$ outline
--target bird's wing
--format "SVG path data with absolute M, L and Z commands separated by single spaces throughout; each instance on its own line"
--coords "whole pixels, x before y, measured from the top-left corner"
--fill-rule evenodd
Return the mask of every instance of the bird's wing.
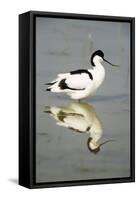
M 58 78 L 67 77 L 71 74 L 69 73 L 61 73 L 57 75 Z
M 82 90 L 87 89 L 85 88 L 89 85 L 87 84 L 90 84 L 91 80 L 88 75 L 89 74 L 83 73 L 79 74 L 70 74 L 70 76 L 66 77 L 65 82 L 68 88 L 76 90 Z
M 79 70 L 68 72 L 70 73 L 58 74 L 56 79 L 55 79 L 51 82 L 46 85 L 49 85 L 48 91 L 49 90 L 53 92 L 59 92 L 67 90 L 83 90 L 87 88 L 88 84 L 91 84 L 91 82 L 93 79 L 93 77 L 89 70 L 83 69 L 79 69 Z
M 58 120 L 57 125 L 71 129 L 77 132 L 82 132 L 80 133 L 85 132 L 86 132 L 88 127 L 88 124 L 82 116 L 78 115 L 67 115 L 64 119 L 63 121 L 59 121 Z
M 74 116 L 68 115 L 64 120 L 65 123 L 68 124 L 68 127 L 72 128 L 77 131 L 77 130 L 81 132 L 85 132 L 88 126 L 88 124 L 84 117 L 77 115 L 72 115 Z

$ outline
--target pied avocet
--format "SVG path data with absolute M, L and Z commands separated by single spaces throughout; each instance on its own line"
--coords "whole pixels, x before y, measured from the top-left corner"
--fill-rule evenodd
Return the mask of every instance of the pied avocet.
M 48 88 L 45 90 L 50 91 L 56 93 L 64 93 L 70 96 L 70 98 L 79 100 L 87 97 L 94 94 L 97 89 L 99 88 L 103 81 L 105 77 L 105 70 L 102 64 L 101 65 L 102 61 L 104 61 L 113 66 L 118 66 L 111 63 L 104 58 L 104 53 L 100 50 L 98 50 L 94 52 L 91 57 L 91 63 L 93 67 L 92 69 L 81 69 L 74 71 L 72 71 L 68 73 L 64 73 L 58 74 L 56 79 L 49 83 L 46 83 L 47 86 L 48 84 Z
M 74 133 L 79 133 L 88 134 L 89 136 L 88 140 L 87 141 L 87 145 L 89 150 L 94 153 L 98 153 L 102 145 L 113 140 L 108 140 L 102 143 L 98 143 L 101 138 L 103 134 L 103 130 L 101 121 L 93 106 L 86 103 L 81 103 L 73 102 L 66 106 L 61 106 L 63 107 L 57 106 L 46 106 L 46 110 L 44 112 L 48 113 L 56 120 L 56 124 L 59 126 L 61 126 L 71 130 L 73 130 Z

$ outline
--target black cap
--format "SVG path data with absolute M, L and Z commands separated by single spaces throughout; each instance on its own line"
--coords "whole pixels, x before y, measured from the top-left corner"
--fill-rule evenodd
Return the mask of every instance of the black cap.
M 90 136 L 87 141 L 87 146 L 90 152 L 94 153 L 92 154 L 97 154 L 100 150 L 100 146 L 99 146 L 95 149 L 91 149 L 90 147 L 90 143 L 92 139 Z
M 92 66 L 96 66 L 95 65 L 93 62 L 93 58 L 97 55 L 101 57 L 102 58 L 104 58 L 104 53 L 100 50 L 98 50 L 94 52 L 91 57 L 91 62 Z

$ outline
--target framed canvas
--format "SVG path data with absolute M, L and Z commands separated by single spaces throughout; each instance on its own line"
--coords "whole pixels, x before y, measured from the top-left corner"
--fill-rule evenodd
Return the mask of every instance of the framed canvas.
M 33 188 L 67 186 L 113 183 L 134 182 L 135 178 L 135 19 L 130 17 L 101 16 L 95 15 L 72 14 L 30 11 L 19 15 L 19 184 L 26 187 Z

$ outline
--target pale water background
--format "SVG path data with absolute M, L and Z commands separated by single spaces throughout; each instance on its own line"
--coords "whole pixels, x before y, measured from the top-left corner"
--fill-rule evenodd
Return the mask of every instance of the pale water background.
M 130 23 L 109 22 L 76 20 L 63 19 L 41 18 L 37 17 L 36 22 L 36 108 L 36 182 L 46 182 L 93 179 L 108 178 L 126 177 L 130 176 L 130 100 L 130 88 L 129 84 L 130 80 Z M 106 77 L 104 83 L 97 91 L 96 96 L 85 99 L 84 102 L 94 106 L 103 124 L 103 136 L 100 141 L 113 138 L 116 142 L 109 143 L 102 147 L 100 152 L 95 155 L 89 151 L 86 144 L 88 138 L 88 134 L 74 134 L 74 132 L 65 128 L 57 126 L 54 119 L 44 112 L 46 106 L 65 106 L 72 101 L 68 97 L 51 93 L 45 91 L 44 83 L 48 82 L 55 78 L 58 73 L 71 71 L 77 69 L 83 69 L 91 68 L 90 61 L 90 56 L 96 49 L 100 49 L 105 53 L 105 58 L 115 64 L 119 64 L 121 68 L 115 68 L 103 62 L 106 70 Z

